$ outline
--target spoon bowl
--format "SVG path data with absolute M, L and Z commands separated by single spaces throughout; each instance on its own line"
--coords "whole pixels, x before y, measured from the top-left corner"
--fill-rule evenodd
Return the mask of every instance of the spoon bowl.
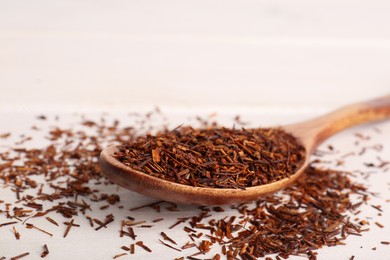
M 113 146 L 107 148 L 102 151 L 100 157 L 100 165 L 103 172 L 110 180 L 119 185 L 130 190 L 152 197 L 162 200 L 185 204 L 204 205 L 216 205 L 233 204 L 253 201 L 282 189 L 290 185 L 301 176 L 304 172 L 310 161 L 310 156 L 319 144 L 329 137 L 342 130 L 359 124 L 382 120 L 390 118 L 390 95 L 384 97 L 368 101 L 347 106 L 326 115 L 296 124 L 282 126 L 281 128 L 292 135 L 297 138 L 298 142 L 305 148 L 305 160 L 301 167 L 293 174 L 287 178 L 272 182 L 267 184 L 240 189 L 210 188 L 189 186 L 161 179 L 142 172 L 125 165 L 116 159 L 114 154 L 119 151 L 117 147 Z

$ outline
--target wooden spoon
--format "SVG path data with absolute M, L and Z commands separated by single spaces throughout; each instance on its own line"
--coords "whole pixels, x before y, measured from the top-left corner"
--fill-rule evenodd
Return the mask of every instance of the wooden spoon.
M 309 163 L 310 156 L 314 149 L 327 138 L 342 130 L 359 124 L 386 119 L 390 118 L 390 95 L 384 97 L 365 102 L 355 104 L 344 107 L 336 111 L 314 119 L 291 125 L 282 126 L 282 128 L 296 137 L 306 149 L 306 154 L 305 161 L 301 168 L 289 177 L 278 181 L 263 185 L 246 188 L 245 190 L 237 189 L 209 188 L 196 187 L 184 185 L 164 180 L 133 169 L 119 162 L 113 155 L 118 150 L 117 147 L 108 147 L 101 152 L 100 159 L 100 165 L 103 172 L 110 180 L 123 187 L 158 199 L 184 204 L 211 205 L 233 204 L 256 200 L 261 197 L 275 192 L 290 185 L 302 174 Z

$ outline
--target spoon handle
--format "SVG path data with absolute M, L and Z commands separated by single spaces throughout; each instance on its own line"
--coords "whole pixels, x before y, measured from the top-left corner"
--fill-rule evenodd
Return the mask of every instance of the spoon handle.
M 390 95 L 363 102 L 357 103 L 343 107 L 333 112 L 324 115 L 320 117 L 292 125 L 286 126 L 286 130 L 291 132 L 300 139 L 305 146 L 312 151 L 327 138 L 344 129 L 364 123 L 382 120 L 390 118 Z

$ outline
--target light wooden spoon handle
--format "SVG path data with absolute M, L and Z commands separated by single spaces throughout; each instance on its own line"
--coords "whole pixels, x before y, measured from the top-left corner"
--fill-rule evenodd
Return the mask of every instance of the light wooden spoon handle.
M 317 118 L 296 124 L 285 126 L 284 128 L 295 136 L 298 137 L 305 147 L 311 152 L 321 143 L 326 139 L 336 133 L 342 130 L 356 125 L 390 118 L 390 95 L 371 100 L 346 106 Z

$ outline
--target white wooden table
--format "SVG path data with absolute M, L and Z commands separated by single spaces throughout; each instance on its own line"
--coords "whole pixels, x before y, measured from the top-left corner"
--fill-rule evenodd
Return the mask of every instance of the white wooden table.
M 223 122 L 238 114 L 255 126 L 289 123 L 316 115 L 345 104 L 390 93 L 390 3 L 386 1 L 310 1 L 306 0 L 288 1 L 192 1 L 93 1 L 89 0 L 69 1 L 54 1 L 0 0 L 0 115 L 1 125 L 0 132 L 26 133 L 38 114 L 47 114 L 51 119 L 60 114 L 60 125 L 65 127 L 76 123 L 73 111 L 97 118 L 103 111 L 126 122 L 126 112 L 143 112 L 158 106 L 167 114 L 172 122 L 184 122 L 189 115 L 219 113 Z M 52 230 L 54 236 L 49 239 L 42 234 L 34 232 L 24 232 L 20 241 L 16 241 L 4 228 L 0 228 L 0 256 L 13 256 L 27 249 L 32 253 L 28 259 L 38 259 L 41 245 L 48 242 L 51 250 L 48 259 L 111 259 L 124 243 L 118 239 L 118 224 L 105 229 L 103 236 L 86 227 L 72 230 L 67 240 L 62 239 L 63 230 Z M 352 254 L 358 259 L 388 259 L 390 246 L 377 246 L 383 240 L 390 241 L 390 204 L 389 173 L 377 172 L 371 176 L 369 183 L 380 195 L 374 202 L 383 204 L 383 216 L 377 220 L 386 226 L 381 229 L 371 223 L 371 231 L 360 237 L 349 237 L 347 246 L 320 249 L 320 259 L 348 259 Z M 139 249 L 136 256 L 151 259 L 171 259 L 180 255 L 155 242 L 159 229 L 139 231 L 145 243 L 153 247 L 153 254 L 144 253 Z M 353 143 L 355 131 L 373 135 L 373 125 L 345 132 L 328 141 L 342 153 L 354 149 Z M 379 125 L 382 135 L 374 135 L 370 142 L 384 144 L 383 159 L 390 159 L 390 124 L 384 123 Z M 119 189 L 123 205 L 129 208 L 153 201 L 149 198 Z M 190 216 L 198 211 L 194 208 L 184 206 L 179 213 L 164 213 L 166 220 L 160 229 L 165 228 L 180 216 Z M 352 160 L 342 167 L 346 170 L 365 170 L 363 163 L 375 159 L 376 154 L 368 154 L 362 159 Z M 135 213 L 139 218 L 152 219 L 157 216 L 146 210 Z M 0 199 L 4 200 L 14 195 L 0 189 Z M 377 212 L 367 205 L 367 214 L 376 217 Z M 9 144 L 2 142 L 0 148 L 3 152 Z M 179 241 L 182 232 L 172 233 Z M 111 191 L 116 192 L 118 187 L 113 186 Z M 43 145 L 37 138 L 36 145 Z M 43 219 L 42 226 L 48 225 Z

